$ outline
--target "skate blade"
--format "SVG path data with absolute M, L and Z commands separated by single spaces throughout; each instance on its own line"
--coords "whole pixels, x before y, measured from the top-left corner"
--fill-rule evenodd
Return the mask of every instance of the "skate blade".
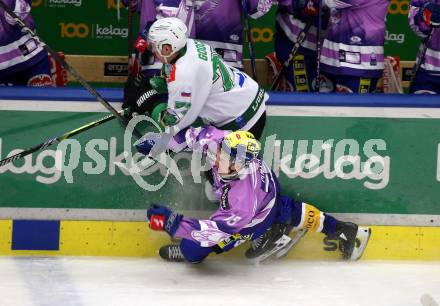
M 359 259 L 360 259 L 363 254 L 368 243 L 369 239 L 371 235 L 371 229 L 368 227 L 358 227 L 358 231 L 356 237 L 356 244 L 351 255 L 349 259 L 351 261 L 355 261 Z M 358 239 L 360 243 L 358 247 L 357 243 Z
M 271 250 L 266 253 L 261 254 L 261 255 L 250 260 L 252 264 L 257 264 L 267 262 L 270 258 L 270 257 L 276 253 L 280 250 L 288 245 L 291 240 L 290 236 L 284 235 L 281 237 L 275 242 L 276 246 Z
M 275 254 L 276 259 L 280 259 L 286 256 L 290 251 L 301 239 L 307 232 L 307 230 L 306 229 L 302 229 L 295 232 L 295 236 L 291 237 L 292 240 L 288 243 L 288 245 Z

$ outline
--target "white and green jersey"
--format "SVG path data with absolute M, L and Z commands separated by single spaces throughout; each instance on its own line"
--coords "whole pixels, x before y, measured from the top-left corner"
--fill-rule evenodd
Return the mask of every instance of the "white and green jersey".
M 210 46 L 196 40 L 188 39 L 186 49 L 181 52 L 182 54 L 172 66 L 167 74 L 168 90 L 168 113 L 177 119 L 172 132 L 174 134 L 181 130 L 190 126 L 195 122 L 197 118 L 201 118 L 205 124 L 210 124 L 222 129 L 243 130 L 249 130 L 257 121 L 265 111 L 265 103 L 268 98 L 267 93 L 250 77 L 243 72 L 225 64 L 221 58 Z

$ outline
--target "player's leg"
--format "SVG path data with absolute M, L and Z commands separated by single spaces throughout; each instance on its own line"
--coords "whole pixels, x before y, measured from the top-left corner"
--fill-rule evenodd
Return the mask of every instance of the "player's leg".
M 21 85 L 37 87 L 42 87 L 53 86 L 53 82 L 51 77 L 50 66 L 48 56 L 43 57 L 36 63 L 27 69 L 21 72 L 22 77 L 21 84 L 15 84 L 17 85 Z
M 300 240 L 305 233 L 303 230 L 296 231 L 293 239 L 289 237 L 291 231 L 300 220 L 291 219 L 293 215 L 300 216 L 300 212 L 295 213 L 291 210 L 298 210 L 300 202 L 297 203 L 298 205 L 293 204 L 293 200 L 289 197 L 279 196 L 276 206 L 278 211 L 277 216 L 272 225 L 260 236 L 252 241 L 251 246 L 246 252 L 245 255 L 247 258 L 257 262 L 261 262 L 266 260 L 280 252 L 283 254 L 281 256 L 286 255 L 289 250 Z
M 354 223 L 341 221 L 328 214 L 321 211 L 314 206 L 306 203 L 300 203 L 291 201 L 294 205 L 292 218 L 293 223 L 296 229 L 307 229 L 308 231 L 324 233 L 327 237 L 338 239 L 340 244 L 340 249 L 342 253 L 342 258 L 346 260 L 358 260 L 362 255 L 368 242 L 371 232 L 370 228 L 366 227 L 360 227 Z
M 301 47 L 295 56 L 288 67 L 284 71 L 284 77 L 288 85 L 283 87 L 281 90 L 285 91 L 308 92 L 313 91 L 312 84 L 316 74 L 316 52 Z M 284 63 L 288 58 L 293 46 L 293 42 L 287 37 L 281 28 L 277 24 L 277 33 L 275 41 L 276 56 L 280 63 Z
M 297 232 L 294 238 L 296 242 L 280 249 L 283 256 L 299 241 L 306 231 L 321 232 L 328 236 L 339 240 L 343 259 L 352 260 L 356 260 L 360 258 L 368 242 L 371 232 L 369 228 L 365 227 L 359 227 L 353 223 L 340 221 L 328 214 L 322 212 L 312 205 L 295 201 L 286 196 L 280 196 L 277 203 L 279 214 L 272 227 L 259 238 L 254 241 L 251 247 L 246 253 L 248 258 L 255 258 L 261 256 L 265 253 L 271 252 L 275 248 L 279 248 L 279 239 L 284 236 L 289 234 L 292 230 Z
M 190 240 L 186 239 L 182 239 L 180 244 L 172 244 L 166 245 L 160 248 L 159 253 L 160 257 L 165 260 L 175 262 L 179 262 L 200 263 L 214 250 L 210 247 L 202 247 L 198 244 Z
M 322 84 L 321 87 L 320 92 L 326 92 L 349 93 L 374 93 L 376 90 L 378 78 L 367 78 L 355 76 L 341 75 L 336 75 L 329 73 L 322 73 L 324 80 L 328 80 L 330 82 L 327 84 Z
M 435 94 L 440 93 L 440 76 L 433 76 L 431 75 L 426 71 L 422 69 L 419 69 L 410 86 L 410 93 L 421 94 Z

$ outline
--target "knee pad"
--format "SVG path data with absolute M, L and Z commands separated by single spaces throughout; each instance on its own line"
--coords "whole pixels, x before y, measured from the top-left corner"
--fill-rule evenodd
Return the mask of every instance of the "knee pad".
M 201 262 L 212 252 L 212 248 L 210 247 L 202 247 L 198 244 L 188 239 L 182 239 L 181 243 L 180 244 L 180 249 L 185 258 L 188 262 L 196 264 Z

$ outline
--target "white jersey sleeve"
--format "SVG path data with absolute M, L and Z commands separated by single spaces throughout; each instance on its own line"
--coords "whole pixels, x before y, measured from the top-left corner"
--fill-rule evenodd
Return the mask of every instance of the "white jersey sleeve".
M 168 112 L 178 119 L 178 123 L 172 128 L 172 134 L 178 133 L 179 131 L 188 127 L 195 122 L 208 99 L 212 85 L 212 71 L 211 64 L 207 61 L 205 62 L 193 56 L 186 57 L 184 56 L 173 66 L 168 83 Z M 194 50 L 188 50 L 185 52 L 191 52 Z

